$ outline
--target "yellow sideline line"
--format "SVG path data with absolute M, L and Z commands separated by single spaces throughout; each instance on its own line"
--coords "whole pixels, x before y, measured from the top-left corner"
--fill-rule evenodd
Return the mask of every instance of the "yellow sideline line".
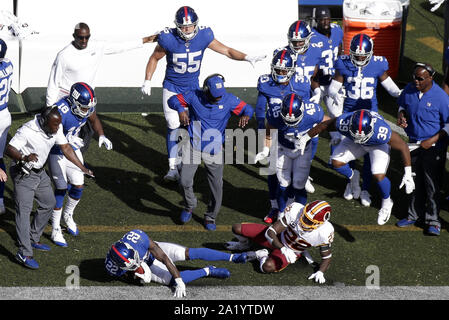
M 79 231 L 88 233 L 101 232 L 122 232 L 124 233 L 134 229 L 139 229 L 146 232 L 209 232 L 203 226 L 193 225 L 139 225 L 117 226 L 96 225 L 84 226 L 79 226 L 78 224 Z M 393 225 L 386 225 L 382 226 L 376 225 L 344 225 L 336 227 L 337 230 L 343 228 L 349 231 L 358 232 L 385 232 L 422 231 L 422 229 L 417 227 L 412 226 L 404 228 L 400 228 Z M 217 225 L 216 231 L 221 232 L 231 232 L 231 225 Z M 51 233 L 51 228 L 49 225 L 45 230 L 45 232 Z M 0 232 L 6 232 L 5 228 L 0 227 Z M 6 228 L 9 230 L 16 230 L 13 226 Z
M 422 37 L 424 38 L 419 38 L 416 40 L 431 48 L 435 50 L 441 54 L 443 53 L 443 42 L 440 40 L 434 37 Z

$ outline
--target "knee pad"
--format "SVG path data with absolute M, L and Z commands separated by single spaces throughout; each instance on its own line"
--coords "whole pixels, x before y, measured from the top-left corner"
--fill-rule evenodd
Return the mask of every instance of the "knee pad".
M 56 189 L 54 194 L 55 194 L 56 205 L 54 206 L 57 208 L 62 208 L 66 192 L 67 192 L 67 189 Z
M 84 188 L 80 188 L 72 187 L 68 193 L 71 198 L 76 200 L 80 199 Z

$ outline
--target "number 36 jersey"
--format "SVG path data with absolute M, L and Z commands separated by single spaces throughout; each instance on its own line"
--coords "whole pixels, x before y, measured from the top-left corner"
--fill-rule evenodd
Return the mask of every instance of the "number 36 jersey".
M 361 145 L 369 146 L 373 146 L 385 144 L 389 142 L 391 138 L 392 132 L 391 128 L 381 115 L 374 111 L 370 111 L 371 116 L 372 115 L 374 123 L 374 132 L 372 136 L 364 143 Z M 352 140 L 354 140 L 349 131 L 349 126 L 351 117 L 354 112 L 349 112 L 343 114 L 336 119 L 335 125 L 338 132 Z
M 309 231 L 304 231 L 301 227 L 299 220 L 301 214 L 304 207 L 302 204 L 294 202 L 284 210 L 287 227 L 280 235 L 280 239 L 283 244 L 289 248 L 297 252 L 301 252 L 310 247 L 319 247 L 325 245 L 331 245 L 334 238 L 334 226 L 328 221 L 326 221 L 316 229 Z
M 382 56 L 373 56 L 368 64 L 359 71 L 359 68 L 352 63 L 349 55 L 341 55 L 335 63 L 335 69 L 344 77 L 343 85 L 346 92 L 346 97 L 344 101 L 343 112 L 355 111 L 362 109 L 367 109 L 378 112 L 378 103 L 376 93 L 378 78 L 384 74 L 388 69 L 388 62 L 386 58 Z
M 205 50 L 214 39 L 213 31 L 208 27 L 200 26 L 197 34 L 193 39 L 186 41 L 179 36 L 175 28 L 166 28 L 159 33 L 158 39 L 158 43 L 166 52 L 166 69 L 165 78 L 163 82 L 163 87 L 173 92 L 182 92 L 189 89 L 195 89 L 199 88 L 199 77 L 201 64 Z

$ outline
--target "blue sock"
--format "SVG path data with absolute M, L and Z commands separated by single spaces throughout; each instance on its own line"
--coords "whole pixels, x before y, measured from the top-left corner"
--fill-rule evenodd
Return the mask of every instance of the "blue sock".
M 316 154 L 318 145 L 319 137 L 316 137 L 311 139 L 312 155 L 311 160 L 314 159 L 315 155 Z
M 194 270 L 189 270 L 181 271 L 180 274 L 183 281 L 186 284 L 197 279 L 208 276 L 207 275 L 206 272 L 204 269 L 198 269 Z M 172 286 L 176 285 L 175 284 L 174 278 L 172 278 L 169 285 Z
M 3 200 L 4 196 L 5 182 L 0 182 L 0 198 L 2 198 Z M 6 172 L 6 167 L 4 163 L 3 158 L 0 158 L 0 167 L 6 174 L 7 170 Z
M 287 199 L 291 198 L 295 198 L 295 190 L 291 184 L 287 187 Z
M 279 186 L 279 190 L 278 199 L 279 210 L 282 212 L 285 209 L 287 200 L 287 187 L 283 187 Z
M 391 184 L 390 180 L 386 177 L 382 180 L 377 182 L 377 184 L 381 193 L 381 195 L 383 199 L 386 199 L 390 197 L 391 185 Z
M 334 170 L 336 171 L 347 178 L 348 179 L 350 179 L 352 177 L 353 171 L 349 165 L 350 164 L 345 164 L 345 165 L 339 168 L 335 168 L 334 166 Z
M 371 166 L 369 154 L 365 154 L 364 159 L 364 161 L 362 171 L 362 184 L 361 189 L 364 190 L 369 190 L 371 184 L 372 178 Z
M 56 208 L 61 208 L 63 207 L 65 195 L 67 191 L 67 189 L 56 189 L 54 192 L 55 197 L 56 201 Z
M 167 148 L 167 153 L 169 158 L 176 158 L 178 155 L 178 140 L 177 136 L 178 128 L 174 129 L 171 129 L 167 128 L 167 138 L 166 142 Z
M 211 249 L 207 248 L 189 248 L 189 254 L 190 260 L 201 259 L 199 260 L 212 261 L 229 261 L 231 256 L 231 254 L 224 252 Z
M 294 189 L 295 198 L 295 202 L 298 202 L 304 205 L 307 203 L 307 193 L 305 189 L 305 188 L 301 189 Z
M 278 188 L 278 180 L 276 174 L 272 175 L 268 175 L 267 179 L 268 185 L 269 198 L 270 200 L 274 200 L 277 198 Z

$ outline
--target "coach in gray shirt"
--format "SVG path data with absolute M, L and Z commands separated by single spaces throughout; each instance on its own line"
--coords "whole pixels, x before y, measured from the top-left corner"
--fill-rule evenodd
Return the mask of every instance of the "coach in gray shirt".
M 84 167 L 69 144 L 63 133 L 60 114 L 57 107 L 53 107 L 45 109 L 32 120 L 28 121 L 19 128 L 7 146 L 5 154 L 13 159 L 10 171 L 10 175 L 13 180 L 16 212 L 15 218 L 19 249 L 15 258 L 22 264 L 29 268 L 36 269 L 40 266 L 33 258 L 33 249 L 48 251 L 50 247 L 39 242 L 41 236 L 55 206 L 55 199 L 50 179 L 44 169 L 50 150 L 54 144 L 58 144 L 66 157 L 77 166 L 86 174 L 93 176 L 92 171 Z M 34 198 L 37 203 L 37 209 L 30 226 L 30 216 L 33 206 Z

